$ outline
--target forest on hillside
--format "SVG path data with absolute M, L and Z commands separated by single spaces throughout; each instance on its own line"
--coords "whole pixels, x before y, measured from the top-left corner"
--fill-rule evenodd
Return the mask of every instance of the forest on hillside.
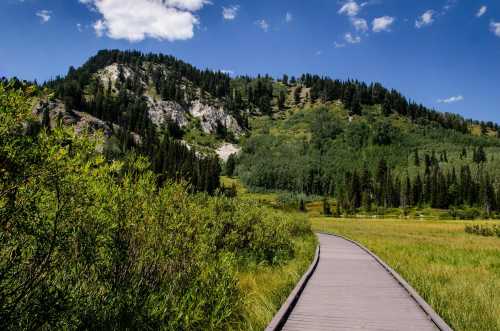
M 500 139 L 488 135 L 476 136 L 452 128 L 418 124 L 399 114 L 385 115 L 383 106 L 364 106 L 359 115 L 354 115 L 342 105 L 334 105 L 297 109 L 282 120 L 255 120 L 253 134 L 243 142 L 241 155 L 232 162 L 237 163 L 236 172 L 247 185 L 258 190 L 275 190 L 323 196 L 337 200 L 337 215 L 354 213 L 358 211 L 375 212 L 390 208 L 431 208 L 469 211 L 452 216 L 471 218 L 482 216 L 497 217 L 500 210 L 500 168 L 497 161 L 500 156 Z

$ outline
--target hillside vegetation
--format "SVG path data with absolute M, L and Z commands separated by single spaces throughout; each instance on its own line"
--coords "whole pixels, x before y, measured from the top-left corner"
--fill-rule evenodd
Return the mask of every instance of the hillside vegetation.
M 289 191 L 309 195 L 321 195 L 333 198 L 337 201 L 334 212 L 338 215 L 358 213 L 382 213 L 389 208 L 400 207 L 404 210 L 429 207 L 449 210 L 453 213 L 450 217 L 471 218 L 481 216 L 494 217 L 500 208 L 500 170 L 498 160 L 500 156 L 500 139 L 488 135 L 477 136 L 454 129 L 432 124 L 420 124 L 395 112 L 388 115 L 384 114 L 382 105 L 363 106 L 358 114 L 352 114 L 341 102 L 322 105 L 312 105 L 302 108 L 294 108 L 276 118 L 259 117 L 252 121 L 252 134 L 242 141 L 242 152 L 237 161 L 237 173 L 245 184 L 256 189 Z
M 277 79 L 267 76 L 232 78 L 222 73 L 198 69 L 170 56 L 111 50 L 99 52 L 79 69 L 70 68 L 67 76 L 44 84 L 55 91 L 55 97 L 63 102 L 66 108 L 86 112 L 117 127 L 106 142 L 108 158 L 115 159 L 131 149 L 149 157 L 155 172 L 165 179 L 183 179 L 188 181 L 193 189 L 213 193 L 220 185 L 218 178 L 221 171 L 214 155 L 216 149 L 229 143 L 241 145 L 242 152 L 229 160 L 231 173 L 240 177 L 247 186 L 256 190 L 279 190 L 308 195 L 321 195 L 335 200 L 335 215 L 363 213 L 385 214 L 388 208 L 401 208 L 404 216 L 412 209 L 435 208 L 449 211 L 452 218 L 497 217 L 500 209 L 500 169 L 497 160 L 500 156 L 500 131 L 496 123 L 467 120 L 457 114 L 441 113 L 411 101 L 394 90 L 390 90 L 377 83 L 368 84 L 354 80 L 342 81 L 310 74 Z M 230 150 L 239 151 L 233 144 Z
M 32 104 L 41 93 L 32 87 L 0 83 L 0 226 L 0 324 L 4 330 L 33 329 L 148 329 L 154 330 L 245 329 L 265 326 L 313 256 L 315 242 L 306 218 L 260 206 L 254 202 L 203 193 L 192 194 L 186 184 L 160 180 L 147 158 L 129 152 L 120 160 L 106 160 L 101 152 L 104 141 L 100 134 L 81 133 L 77 136 L 72 129 L 61 126 L 49 129 L 41 125 L 31 114 Z M 265 269 L 271 280 L 279 270 L 281 280 L 266 286 L 257 278 L 253 284 L 248 282 L 251 276 Z M 247 289 L 259 291 L 259 287 L 268 288 L 257 301 Z

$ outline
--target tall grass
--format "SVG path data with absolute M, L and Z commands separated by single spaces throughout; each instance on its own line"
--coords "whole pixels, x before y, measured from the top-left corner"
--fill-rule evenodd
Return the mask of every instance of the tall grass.
M 313 230 L 344 235 L 365 245 L 384 260 L 407 280 L 432 307 L 456 330 L 500 330 L 500 240 L 495 237 L 482 237 L 464 233 L 464 226 L 468 222 L 450 221 L 452 222 L 433 221 L 357 220 L 350 219 L 340 220 L 321 218 L 313 218 Z
M 244 293 L 242 323 L 239 324 L 238 329 L 251 331 L 258 330 L 263 330 L 272 319 L 309 266 L 313 259 L 317 240 L 312 234 L 302 238 L 293 240 L 293 244 L 295 248 L 295 257 L 287 263 L 277 267 L 253 264 L 244 268 L 238 274 L 240 289 Z

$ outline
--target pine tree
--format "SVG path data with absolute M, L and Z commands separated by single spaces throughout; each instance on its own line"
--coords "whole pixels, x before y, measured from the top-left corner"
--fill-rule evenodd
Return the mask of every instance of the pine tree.
M 226 163 L 225 170 L 227 176 L 231 177 L 235 174 L 234 173 L 236 166 L 236 158 L 234 154 L 232 155 L 230 155 Z
M 294 101 L 295 105 L 299 105 L 301 101 L 301 96 L 302 88 L 301 86 L 297 86 L 294 91 Z
M 301 212 L 305 212 L 307 211 L 306 208 L 305 203 L 303 199 L 300 199 L 299 205 L 299 209 Z
M 412 205 L 412 188 L 409 176 L 407 174 L 404 186 L 402 189 L 401 198 L 401 207 L 405 209 Z
M 473 161 L 478 164 L 480 164 L 486 162 L 487 160 L 486 152 L 484 150 L 483 146 L 481 146 L 476 150 L 474 150 L 474 152 Z
M 418 149 L 415 149 L 414 152 L 414 162 L 415 166 L 420 167 L 420 158 Z
M 283 84 L 288 85 L 289 78 L 288 75 L 284 74 L 282 80 Z
M 323 214 L 326 216 L 331 216 L 332 214 L 330 204 L 328 200 L 329 199 L 324 198 L 323 201 Z
M 414 205 L 419 206 L 421 205 L 423 198 L 422 200 L 423 188 L 423 184 L 419 173 L 416 178 L 412 189 L 413 197 L 413 201 Z
M 392 104 L 390 98 L 391 97 L 387 94 L 384 99 L 383 106 L 382 105 L 383 114 L 386 116 L 388 116 L 392 114 Z

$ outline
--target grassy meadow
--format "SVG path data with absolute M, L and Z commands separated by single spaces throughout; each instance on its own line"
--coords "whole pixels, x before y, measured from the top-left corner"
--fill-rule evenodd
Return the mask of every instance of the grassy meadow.
M 319 217 L 312 217 L 313 230 L 323 232 L 339 234 L 362 243 L 380 257 L 406 279 L 419 293 L 447 322 L 454 330 L 500 330 L 500 239 L 496 237 L 485 237 L 469 234 L 464 231 L 466 224 L 477 224 L 482 222 L 391 220 L 356 219 L 338 219 Z M 496 222 L 486 222 L 491 224 Z

